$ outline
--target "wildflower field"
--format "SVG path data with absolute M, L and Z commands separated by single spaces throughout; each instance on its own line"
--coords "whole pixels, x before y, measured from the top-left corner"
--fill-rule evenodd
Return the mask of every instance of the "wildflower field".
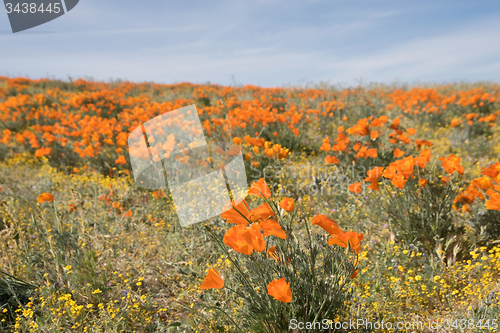
M 0 77 L 0 330 L 8 332 L 432 332 L 473 332 L 498 331 L 500 316 L 500 85 L 491 83 L 408 86 L 373 85 L 354 88 L 319 85 L 308 87 L 271 88 L 182 83 L 169 85 L 148 83 L 39 80 Z M 141 189 L 134 182 L 128 144 L 129 133 L 142 124 L 161 114 L 195 103 L 207 141 L 232 142 L 242 148 L 249 187 L 247 199 L 231 201 L 220 216 L 185 227 L 180 226 L 170 191 Z M 342 326 L 350 321 L 363 324 Z

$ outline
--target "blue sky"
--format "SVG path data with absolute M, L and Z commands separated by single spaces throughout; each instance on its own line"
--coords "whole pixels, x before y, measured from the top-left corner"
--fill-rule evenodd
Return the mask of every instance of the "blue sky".
M 399 82 L 413 83 L 492 80 L 500 83 L 500 0 L 484 1 L 396 1 L 388 0 L 354 1 L 284 0 L 178 1 L 82 0 L 73 10 L 57 19 L 24 32 L 12 34 L 6 13 L 0 10 L 0 75 L 56 78 L 61 79 L 86 77 L 100 80 L 121 79 L 139 82 L 148 81 L 171 83 L 188 81 L 197 83 L 250 84 L 265 86 L 299 85 L 324 81 L 334 84 L 357 85 L 359 81 L 388 83 Z

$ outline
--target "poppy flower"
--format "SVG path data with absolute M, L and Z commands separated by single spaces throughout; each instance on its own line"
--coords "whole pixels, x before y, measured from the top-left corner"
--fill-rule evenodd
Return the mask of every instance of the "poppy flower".
M 383 177 L 390 179 L 394 178 L 396 175 L 397 168 L 392 165 L 388 165 L 383 172 Z
M 460 163 L 462 159 L 452 154 L 451 154 L 447 157 L 449 158 L 444 157 L 440 157 L 438 160 L 442 161 L 442 166 L 445 170 L 447 172 L 451 174 L 452 174 L 456 171 L 461 175 L 463 175 L 464 171 L 464 167 L 460 165 Z
M 245 226 L 240 224 L 233 227 L 227 230 L 223 238 L 223 242 L 237 252 L 242 253 L 246 255 L 250 255 L 254 250 L 252 236 L 248 230 Z
M 325 163 L 331 164 L 335 164 L 339 163 L 339 160 L 334 156 L 326 156 L 325 159 Z
M 329 138 L 327 137 L 323 139 L 323 142 L 321 148 L 320 146 L 320 150 L 327 151 L 329 151 L 331 149 L 331 145 L 329 141 Z
M 43 193 L 38 196 L 37 201 L 39 203 L 47 202 L 51 202 L 54 201 L 54 198 L 52 194 L 48 193 Z
M 222 219 L 226 219 L 226 223 L 240 224 L 245 226 L 249 224 L 250 216 L 250 209 L 248 205 L 245 200 L 240 199 L 235 201 L 233 200 L 231 204 L 226 204 L 223 208 L 223 212 L 220 214 Z
M 131 217 L 133 213 L 132 214 L 132 210 L 130 210 L 123 216 L 127 217 Z
M 424 188 L 427 186 L 425 185 L 429 182 L 425 179 L 420 179 L 419 181 L 419 185 Z
M 358 274 L 359 269 L 356 269 L 352 275 L 349 277 L 352 279 L 356 278 Z
M 292 299 L 292 293 L 290 287 L 290 282 L 286 282 L 285 278 L 280 278 L 282 279 L 275 279 L 268 284 L 267 286 L 268 294 L 274 298 L 276 300 L 286 303 L 290 303 Z
M 279 206 L 288 212 L 293 212 L 295 209 L 294 201 L 293 198 L 287 198 L 285 197 L 280 201 Z
M 218 272 L 213 268 L 210 268 L 203 282 L 200 287 L 201 290 L 208 289 L 213 289 L 211 288 L 219 289 L 224 287 L 224 281 Z
M 364 235 L 360 233 L 361 234 L 351 231 L 344 233 L 341 229 L 338 234 L 334 235 L 329 239 L 328 243 L 330 246 L 335 244 L 345 248 L 349 245 L 352 250 L 357 254 L 361 251 L 361 246 L 360 241 L 363 239 Z
M 119 158 L 118 157 L 115 161 L 115 164 L 125 164 L 127 163 L 125 157 L 122 155 L 120 155 Z
M 369 157 L 373 158 L 377 158 L 378 154 L 377 149 L 373 148 L 371 148 L 366 151 L 366 156 Z
M 367 179 L 372 182 L 371 183 L 368 187 L 370 189 L 377 191 L 379 191 L 379 188 L 378 179 L 374 178 L 367 178 Z M 366 178 L 365 181 L 367 181 Z
M 370 132 L 370 138 L 373 140 L 377 139 L 379 136 L 379 132 L 378 130 L 374 130 Z
M 391 182 L 394 186 L 398 188 L 403 189 L 405 184 L 407 180 L 403 175 L 398 174 L 393 178 L 392 178 Z
M 264 197 L 268 199 L 271 197 L 271 192 L 267 184 L 264 179 L 265 178 L 262 178 L 257 181 L 252 183 L 252 184 L 247 194 L 251 194 L 260 197 Z
M 392 129 L 396 130 L 398 129 L 400 124 L 400 120 L 399 118 L 395 118 L 393 121 L 393 122 L 390 127 Z
M 252 210 L 251 215 L 251 219 L 256 222 L 262 220 L 267 220 L 271 217 L 275 219 L 276 219 L 276 215 L 267 202 Z
M 481 177 L 479 178 L 474 179 L 471 181 L 471 185 L 475 186 L 479 189 L 486 190 L 490 188 L 494 187 L 494 185 L 489 177 Z
M 405 154 L 406 153 L 398 148 L 396 148 L 393 152 L 394 157 L 399 158 L 405 155 Z
M 373 178 L 377 179 L 381 177 L 384 169 L 384 167 L 375 167 L 367 171 L 367 178 L 371 179 Z M 366 179 L 365 180 L 366 182 Z
M 408 134 L 411 135 L 415 135 L 417 131 L 416 129 L 412 128 L 408 128 L 407 131 Z
M 258 252 L 261 252 L 265 250 L 265 241 L 264 237 L 261 232 L 261 230 L 259 224 L 253 224 L 249 227 L 246 227 L 251 237 L 252 245 L 253 249 Z
M 51 153 L 51 148 L 48 147 L 44 148 L 43 147 L 36 150 L 35 155 L 37 157 L 41 157 L 47 155 Z
M 489 200 L 487 201 L 486 202 L 486 208 L 489 210 L 500 210 L 500 193 L 496 193 L 491 195 Z
M 350 192 L 359 193 L 357 194 L 361 193 L 361 183 L 359 182 L 355 182 L 357 183 L 354 183 L 348 186 L 348 189 Z
M 431 153 L 429 149 L 425 149 L 421 151 L 420 155 L 414 158 L 414 162 L 421 168 L 425 168 L 426 165 L 430 160 Z
M 481 174 L 485 175 L 491 178 L 493 179 L 491 180 L 497 181 L 497 179 L 500 173 L 500 162 L 498 162 L 496 163 L 491 165 L 487 168 L 482 168 Z
M 337 224 L 334 220 L 329 218 L 325 215 L 324 214 L 320 214 L 315 216 L 314 216 L 311 222 L 311 224 L 320 226 L 322 228 L 329 234 L 332 235 L 339 233 L 340 229 Z
M 287 237 L 286 232 L 282 229 L 280 224 L 275 220 L 271 219 L 266 219 L 268 220 L 261 220 L 258 224 L 261 230 L 264 231 L 264 236 L 267 237 L 271 235 L 275 236 L 282 239 L 286 239 Z
M 420 149 L 423 145 L 427 146 L 431 146 L 433 145 L 430 141 L 424 140 L 415 140 L 415 144 L 417 145 L 417 150 L 421 150 Z

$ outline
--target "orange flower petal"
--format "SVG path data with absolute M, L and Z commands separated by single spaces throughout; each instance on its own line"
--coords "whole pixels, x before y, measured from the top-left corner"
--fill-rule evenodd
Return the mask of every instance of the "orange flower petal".
M 43 193 L 38 196 L 37 201 L 39 203 L 47 202 L 51 202 L 54 201 L 54 198 L 52 194 L 48 193 Z
M 268 199 L 271 197 L 271 192 L 267 184 L 264 179 L 265 178 L 262 178 L 257 181 L 253 183 L 252 184 L 248 192 L 248 194 L 250 194 L 261 197 L 264 197 Z
M 282 279 L 275 279 L 268 284 L 267 286 L 268 294 L 274 298 L 276 300 L 286 303 L 290 303 L 292 299 L 292 293 L 290 287 L 290 282 L 286 282 L 285 278 L 280 278 Z
M 213 268 L 210 268 L 203 282 L 200 287 L 201 290 L 208 289 L 213 289 L 211 288 L 219 289 L 224 287 L 224 281 L 218 272 Z
M 291 212 L 295 210 L 295 207 L 293 198 L 287 198 L 285 197 L 280 201 L 279 206 L 288 212 Z

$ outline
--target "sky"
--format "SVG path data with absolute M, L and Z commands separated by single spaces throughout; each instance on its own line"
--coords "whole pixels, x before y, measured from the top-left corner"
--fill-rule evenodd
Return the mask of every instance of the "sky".
M 437 83 L 491 81 L 500 83 L 500 1 L 425 0 L 413 1 L 372 0 L 368 1 L 270 0 L 173 1 L 157 0 L 81 0 L 75 8 L 61 17 L 37 27 L 13 34 L 5 11 L 0 8 L 0 75 L 15 77 L 66 79 L 87 78 L 105 81 L 118 79 L 139 82 L 177 83 L 181 82 L 214 83 L 225 85 L 257 85 L 267 87 L 314 84 L 322 82 L 352 86 L 372 82 L 387 83 Z

